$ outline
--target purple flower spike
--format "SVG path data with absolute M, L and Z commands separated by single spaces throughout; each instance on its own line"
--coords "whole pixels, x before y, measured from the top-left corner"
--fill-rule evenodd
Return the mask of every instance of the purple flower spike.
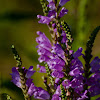
M 46 73 L 46 70 L 44 66 L 40 66 L 38 63 L 37 68 L 40 68 L 40 71 L 38 72 L 42 73 Z
M 59 5 L 62 6 L 69 1 L 71 0 L 60 0 Z
M 63 7 L 60 12 L 59 15 L 60 18 L 64 16 L 66 13 L 67 15 L 68 10 L 64 7 Z

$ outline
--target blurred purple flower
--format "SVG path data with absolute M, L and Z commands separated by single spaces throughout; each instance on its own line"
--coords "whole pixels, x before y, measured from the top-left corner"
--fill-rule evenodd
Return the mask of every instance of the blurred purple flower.
M 42 73 L 46 73 L 46 70 L 44 66 L 40 66 L 38 63 L 37 68 L 40 68 L 40 71 L 38 72 Z
M 71 0 L 60 0 L 59 5 L 62 6 L 69 1 Z
M 68 10 L 64 7 L 63 7 L 60 12 L 59 15 L 60 18 L 64 16 L 66 13 L 67 15 Z

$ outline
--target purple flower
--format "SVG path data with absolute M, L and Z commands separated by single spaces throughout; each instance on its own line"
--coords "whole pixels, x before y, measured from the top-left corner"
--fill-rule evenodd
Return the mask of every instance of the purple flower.
M 43 61 L 47 62 L 50 58 L 49 57 L 51 54 L 51 46 L 52 48 L 50 41 L 45 35 L 45 34 L 39 31 L 36 33 L 40 36 L 36 38 L 36 42 L 40 45 L 37 46 L 38 50 L 37 52 L 39 53 L 37 54 L 41 56 L 38 58 L 39 62 L 43 62 Z
M 71 0 L 60 0 L 59 5 L 62 6 L 69 1 Z
M 63 86 L 67 89 L 71 86 L 71 82 L 67 79 L 65 79 L 62 83 Z
M 33 70 L 33 66 L 30 66 L 26 73 L 25 77 L 28 78 L 30 78 L 36 71 Z
M 37 22 L 44 24 L 49 24 L 51 20 L 51 18 L 45 16 L 37 15 L 38 16 L 36 17 L 41 19 Z
M 100 80 L 98 83 L 94 85 L 89 88 L 90 96 L 92 97 L 100 94 L 100 82 L 99 84 Z
M 31 97 L 33 95 L 35 86 L 34 85 L 33 83 L 32 83 L 29 88 L 28 91 L 28 93 Z
M 53 95 L 51 100 L 61 100 L 61 96 L 60 98 L 58 94 L 55 94 Z
M 60 80 L 60 78 L 56 78 L 55 81 L 56 84 L 59 84 Z
M 49 93 L 40 87 L 37 87 L 34 92 L 33 94 L 35 99 L 46 100 L 50 99 L 50 97 Z
M 18 70 L 18 68 L 14 67 L 12 69 L 12 73 L 10 74 L 12 77 L 12 82 L 17 86 L 20 88 L 21 88 L 21 84 L 20 80 L 21 82 L 20 76 Z M 30 79 L 30 78 L 36 71 L 33 70 L 33 66 L 30 66 L 30 68 L 28 70 L 23 67 L 24 73 L 23 73 L 25 76 L 26 80 L 26 84 L 29 88 L 31 84 L 33 79 Z
M 12 69 L 12 73 L 10 74 L 12 77 L 12 81 L 17 87 L 21 88 L 20 77 L 19 73 L 16 68 L 17 67 L 13 67 Z
M 71 71 L 70 71 L 69 75 L 73 76 L 80 75 L 82 74 L 78 68 L 76 66 L 76 68 Z
M 76 100 L 84 100 L 88 98 L 87 94 L 87 90 L 85 90 L 85 91 L 82 95 L 81 93 L 81 97 L 80 97 Z
M 65 63 L 65 62 L 56 55 L 52 55 L 54 56 L 50 56 L 50 58 L 47 63 L 50 69 L 61 71 L 63 70 Z
M 67 15 L 68 10 L 64 7 L 63 7 L 60 12 L 59 15 L 60 18 L 64 16 L 66 13 Z
M 54 10 L 50 10 L 48 13 L 48 17 L 53 18 L 57 17 L 56 16 L 56 11 Z
M 100 59 L 97 57 L 95 57 L 90 64 L 91 68 L 91 72 L 95 73 L 94 72 L 100 71 Z
M 82 70 L 83 68 L 82 62 L 77 58 L 73 59 L 72 59 L 71 63 L 70 68 L 71 71 L 78 67 L 79 70 Z
M 56 90 L 55 93 L 56 94 L 60 96 L 61 94 L 61 92 L 60 85 L 59 85 Z
M 83 49 L 80 47 L 73 55 L 74 58 L 78 58 L 80 56 L 84 54 L 81 53 Z
M 40 63 L 43 62 L 47 62 L 51 59 L 46 55 L 41 55 L 38 59 L 38 60 Z
M 48 6 L 51 10 L 55 10 L 56 9 L 55 4 L 52 0 L 48 5 Z
M 52 2 L 54 0 L 47 0 L 48 2 Z
M 55 70 L 53 70 L 53 72 L 51 74 L 52 77 L 61 78 L 65 77 L 64 76 L 64 72 Z
M 62 31 L 62 35 L 61 33 L 62 38 L 61 43 L 66 43 L 67 38 L 66 35 L 65 31 Z
M 50 52 L 56 53 L 60 58 L 65 59 L 65 57 L 64 52 L 62 48 L 59 44 L 55 44 L 52 48 L 52 51 Z
M 46 73 L 46 70 L 44 66 L 40 66 L 38 63 L 37 68 L 40 68 L 40 71 L 38 72 L 42 73 Z

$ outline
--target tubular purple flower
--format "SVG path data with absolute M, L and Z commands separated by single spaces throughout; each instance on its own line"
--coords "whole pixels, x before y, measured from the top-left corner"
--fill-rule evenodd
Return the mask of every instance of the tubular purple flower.
M 87 90 L 85 90 L 85 92 L 81 95 L 82 96 L 77 99 L 78 100 L 84 100 L 88 98 L 87 95 Z
M 70 86 L 71 88 L 71 82 L 67 79 L 65 79 L 62 83 L 62 84 L 67 90 Z
M 36 15 L 38 16 L 36 17 L 41 19 L 37 22 L 40 23 L 45 24 L 49 24 L 51 20 L 51 18 L 44 16 L 40 15 Z
M 90 64 L 91 68 L 91 72 L 95 73 L 94 72 L 100 71 L 100 59 L 97 57 L 95 57 Z
M 67 40 L 65 31 L 62 31 L 62 35 L 61 33 L 62 38 L 61 43 L 66 43 Z
M 31 97 L 33 95 L 34 91 L 34 87 L 35 87 L 33 83 L 32 83 L 29 88 L 28 91 L 28 93 Z
M 12 82 L 17 86 L 20 88 L 21 88 L 21 82 L 19 81 L 21 81 L 19 73 L 17 70 L 19 68 L 13 67 L 12 69 L 12 73 L 10 74 L 12 77 Z M 30 79 L 30 78 L 36 71 L 33 70 L 33 66 L 30 66 L 30 68 L 28 70 L 23 67 L 24 71 L 23 75 L 24 73 L 26 80 L 26 85 L 29 87 L 31 84 L 33 79 Z
M 69 1 L 71 0 L 60 0 L 59 5 L 60 6 L 62 6 Z
M 55 94 L 53 95 L 51 100 L 61 100 L 61 96 L 60 98 L 58 94 Z
M 74 70 L 70 71 L 69 75 L 74 76 L 78 75 L 82 75 L 82 74 L 78 68 L 76 67 Z
M 61 96 L 61 92 L 60 85 L 58 85 L 56 90 L 55 93 L 56 94 L 60 96 Z
M 50 58 L 47 63 L 50 69 L 55 69 L 59 71 L 60 71 L 64 68 L 65 62 L 56 55 L 52 56 L 50 56 Z
M 19 72 L 18 72 L 16 67 L 13 67 L 12 69 L 12 73 L 10 74 L 12 77 L 12 81 L 17 87 L 21 88 L 20 77 Z
M 40 66 L 38 63 L 37 68 L 40 68 L 40 71 L 38 72 L 42 73 L 46 73 L 46 70 L 44 66 Z
M 58 78 L 63 78 L 64 76 L 64 72 L 55 70 L 53 70 L 53 73 L 52 71 L 51 76 L 55 78 L 55 77 Z
M 35 99 L 46 100 L 50 99 L 50 97 L 49 93 L 40 87 L 37 87 L 36 91 L 33 93 Z
M 25 75 L 26 78 L 30 78 L 36 71 L 33 70 L 33 66 L 30 66 L 26 73 L 26 77 Z
M 73 55 L 74 58 L 78 58 L 79 56 L 83 55 L 82 52 L 82 51 L 83 50 L 81 46 Z
M 50 10 L 48 13 L 48 17 L 52 18 L 51 19 L 56 17 L 56 11 L 54 10 Z
M 65 59 L 65 57 L 64 52 L 62 48 L 59 44 L 55 44 L 52 48 L 52 51 L 50 52 L 55 53 L 59 56 L 57 57 L 59 57 L 63 59 Z
M 64 7 L 63 7 L 60 12 L 59 15 L 60 18 L 64 16 L 64 15 L 68 13 L 68 10 Z
M 56 9 L 55 4 L 52 0 L 48 5 L 48 6 L 51 10 L 55 10 Z
M 88 89 L 90 93 L 91 98 L 92 97 L 100 94 L 100 82 L 99 84 L 100 80 L 97 84 L 95 83 L 96 84 L 92 86 Z

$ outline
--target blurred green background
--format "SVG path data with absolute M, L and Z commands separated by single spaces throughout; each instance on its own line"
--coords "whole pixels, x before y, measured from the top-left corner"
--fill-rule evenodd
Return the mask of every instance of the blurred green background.
M 5 93 L 9 94 L 15 100 L 24 100 L 20 89 L 16 87 L 12 82 L 11 84 L 11 77 L 10 75 L 12 67 L 14 67 L 16 65 L 16 61 L 13 59 L 13 55 L 11 51 L 11 45 L 14 44 L 18 52 L 21 57 L 23 62 L 23 66 L 27 68 L 32 65 L 34 66 L 34 70 L 36 70 L 36 66 L 38 62 L 38 58 L 36 46 L 37 44 L 35 40 L 36 36 L 37 38 L 36 31 L 39 31 L 37 30 L 44 32 L 50 39 L 50 35 L 48 29 L 46 25 L 38 24 L 37 15 L 37 14 L 41 14 L 43 15 L 41 6 L 39 0 L 0 0 L 0 94 Z M 63 19 L 67 22 L 71 29 L 73 35 L 74 41 L 73 46 L 73 50 L 77 51 L 78 47 L 83 47 L 85 50 L 85 45 L 91 32 L 92 32 L 95 27 L 100 25 L 100 0 L 70 0 L 65 6 L 69 11 L 67 15 L 66 15 L 61 19 Z M 92 53 L 94 57 L 97 56 L 99 56 L 100 58 L 100 31 L 97 36 L 94 44 L 93 51 Z M 34 82 L 36 86 L 40 86 L 44 87 L 43 83 L 40 81 L 42 81 L 41 76 L 42 74 L 35 73 L 33 76 Z M 1 94 L 0 97 L 2 96 Z

